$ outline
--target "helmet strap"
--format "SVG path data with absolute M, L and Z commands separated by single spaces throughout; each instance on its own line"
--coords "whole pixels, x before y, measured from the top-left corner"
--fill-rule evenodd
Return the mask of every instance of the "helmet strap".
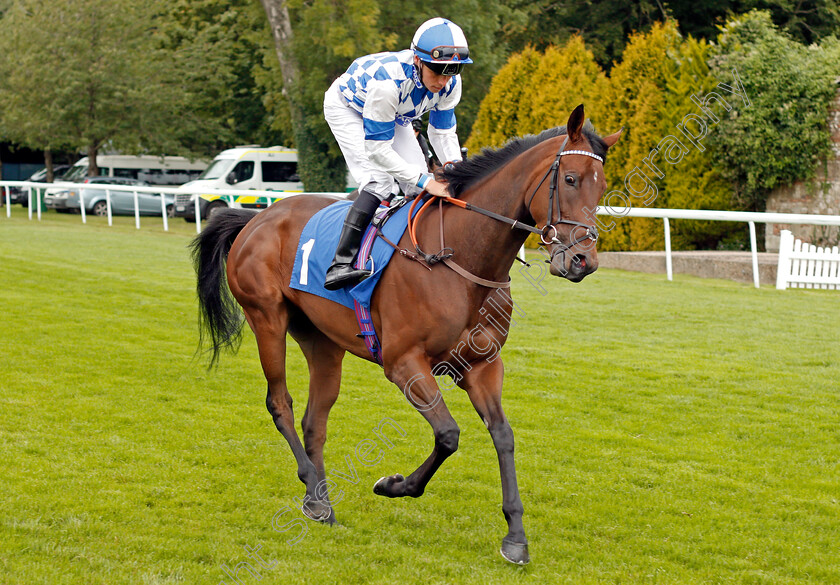
M 420 84 L 424 89 L 427 89 L 422 79 L 423 75 L 423 61 L 415 56 L 415 68 L 417 71 L 417 77 Z

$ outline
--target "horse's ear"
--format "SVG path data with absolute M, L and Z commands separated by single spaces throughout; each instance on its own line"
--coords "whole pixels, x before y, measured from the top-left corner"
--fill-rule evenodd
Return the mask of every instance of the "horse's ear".
M 623 131 L 623 127 L 616 132 L 608 136 L 601 138 L 606 144 L 608 148 L 612 147 L 618 140 Z
M 584 105 L 580 104 L 574 109 L 569 118 L 566 126 L 567 130 L 567 134 L 570 142 L 573 143 L 579 140 L 581 136 L 581 131 L 585 118 L 584 109 Z

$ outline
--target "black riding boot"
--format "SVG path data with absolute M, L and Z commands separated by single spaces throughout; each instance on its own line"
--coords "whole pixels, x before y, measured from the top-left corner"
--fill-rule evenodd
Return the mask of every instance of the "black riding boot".
M 364 233 L 370 223 L 372 217 L 381 202 L 375 195 L 365 190 L 361 190 L 349 211 L 345 220 L 333 261 L 326 274 L 324 287 L 328 290 L 337 290 L 347 286 L 356 284 L 370 275 L 370 271 L 363 269 L 356 269 L 352 265 L 359 250 Z

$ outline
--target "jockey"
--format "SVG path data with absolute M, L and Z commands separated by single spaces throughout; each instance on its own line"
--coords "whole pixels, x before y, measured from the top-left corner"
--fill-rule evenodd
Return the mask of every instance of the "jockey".
M 380 202 L 402 190 L 405 195 L 413 195 L 423 190 L 438 197 L 448 195 L 446 185 L 438 181 L 429 173 L 423 153 L 414 134 L 412 122 L 429 111 L 428 138 L 439 160 L 452 163 L 461 159 L 454 110 L 461 97 L 461 72 L 463 65 L 471 63 L 467 42 L 461 29 L 449 20 L 435 17 L 422 24 L 415 33 L 410 50 L 372 54 L 356 59 L 344 74 L 336 80 L 325 94 L 324 109 L 325 117 L 342 151 L 351 174 L 360 186 L 358 195 L 346 217 L 333 262 L 326 274 L 325 289 L 334 290 L 357 283 L 371 274 L 366 270 L 357 270 L 352 265 L 359 248 L 363 234 Z

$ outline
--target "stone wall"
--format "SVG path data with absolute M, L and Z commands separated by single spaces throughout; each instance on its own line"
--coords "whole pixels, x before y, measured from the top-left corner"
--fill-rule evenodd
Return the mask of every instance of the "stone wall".
M 829 158 L 826 168 L 820 164 L 814 180 L 806 182 L 799 181 L 792 185 L 774 190 L 768 197 L 766 211 L 771 212 L 807 214 L 840 215 L 840 78 L 837 78 L 838 91 L 829 113 L 829 124 L 834 156 Z M 778 251 L 781 230 L 789 228 L 798 239 L 817 245 L 840 245 L 840 228 L 833 226 L 767 224 L 765 235 L 765 245 L 768 252 Z
M 707 278 L 727 279 L 747 283 L 753 283 L 752 257 L 750 252 L 715 251 L 674 251 L 672 255 L 672 270 L 674 274 L 687 274 Z M 647 251 L 645 252 L 598 252 L 599 268 L 609 268 L 666 275 L 666 253 L 662 251 Z M 758 260 L 760 283 L 766 285 L 776 283 L 778 255 L 773 253 L 758 253 Z

